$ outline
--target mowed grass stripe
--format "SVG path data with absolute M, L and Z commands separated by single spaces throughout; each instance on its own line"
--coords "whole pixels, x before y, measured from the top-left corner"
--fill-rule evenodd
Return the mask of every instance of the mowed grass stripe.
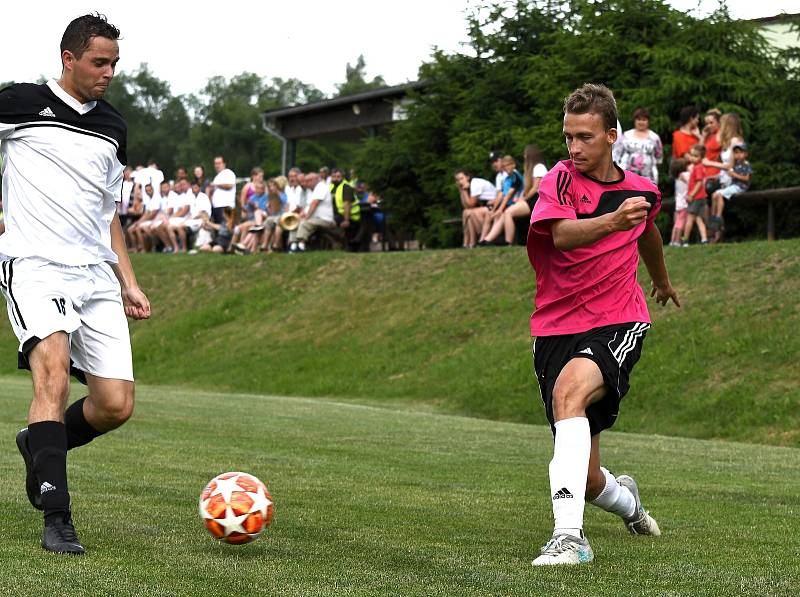
M 126 427 L 69 455 L 76 524 L 90 555 L 82 559 L 52 556 L 39 549 L 40 519 L 24 497 L 22 464 L 12 440 L 27 411 L 31 385 L 23 378 L 0 377 L 4 400 L 0 429 L 4 542 L 0 546 L 0 595 L 40 595 L 44 586 L 50 594 L 81 595 L 719 595 L 792 595 L 800 582 L 797 449 L 613 433 L 604 436 L 604 459 L 612 470 L 634 474 L 665 535 L 658 540 L 629 536 L 617 518 L 587 507 L 586 530 L 598 557 L 594 564 L 577 569 L 532 570 L 530 561 L 552 528 L 547 473 L 552 441 L 546 427 L 366 407 L 323 400 L 218 393 L 175 388 L 139 387 L 136 416 Z M 200 490 L 213 475 L 226 470 L 246 470 L 265 480 L 276 501 L 275 521 L 264 537 L 250 546 L 231 547 L 215 543 L 202 527 L 195 507 Z

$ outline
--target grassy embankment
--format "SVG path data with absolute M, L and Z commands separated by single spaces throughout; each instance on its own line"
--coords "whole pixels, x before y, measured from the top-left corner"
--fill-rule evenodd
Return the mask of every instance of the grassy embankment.
M 532 306 L 534 284 L 525 251 L 515 248 L 359 255 L 332 253 L 246 257 L 144 255 L 133 259 L 139 276 L 155 307 L 152 321 L 132 324 L 137 376 L 142 383 L 211 390 L 336 398 L 384 405 L 521 422 L 544 422 L 531 369 L 528 319 Z M 615 430 L 800 446 L 800 302 L 800 240 L 666 250 L 672 279 L 684 300 L 683 309 L 651 307 L 655 320 Z M 13 372 L 15 343 L 6 320 L 0 322 L 0 374 Z M 642 268 L 641 280 L 650 283 Z

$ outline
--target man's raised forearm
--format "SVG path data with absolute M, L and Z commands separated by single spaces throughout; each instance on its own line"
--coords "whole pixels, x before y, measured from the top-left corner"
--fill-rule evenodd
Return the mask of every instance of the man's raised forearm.
M 599 217 L 577 220 L 564 219 L 553 222 L 551 229 L 554 245 L 558 250 L 566 251 L 589 246 L 616 231 L 613 223 L 612 214 L 607 214 Z

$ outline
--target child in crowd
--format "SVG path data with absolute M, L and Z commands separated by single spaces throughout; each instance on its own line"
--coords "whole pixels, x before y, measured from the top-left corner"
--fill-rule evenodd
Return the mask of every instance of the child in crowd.
M 688 188 L 688 196 L 687 219 L 682 240 L 681 246 L 688 246 L 691 233 L 696 221 L 702 244 L 708 244 L 706 227 L 702 217 L 706 204 L 707 194 L 705 188 L 705 171 L 702 162 L 705 152 L 705 146 L 696 143 L 690 150 L 689 156 L 692 166 L 689 177 Z
M 709 223 L 709 227 L 717 240 L 723 226 L 723 220 L 722 216 L 725 205 L 725 201 L 729 200 L 735 195 L 743 192 L 749 188 L 752 175 L 752 168 L 748 160 L 748 147 L 743 141 L 733 146 L 734 165 L 727 171 L 732 182 L 713 193 L 712 198 L 712 214 Z
M 681 246 L 681 241 L 684 229 L 686 225 L 688 201 L 687 200 L 689 173 L 688 169 L 689 163 L 686 159 L 678 158 L 673 160 L 670 165 L 670 174 L 674 180 L 674 189 L 675 205 L 674 224 L 671 237 L 670 246 Z

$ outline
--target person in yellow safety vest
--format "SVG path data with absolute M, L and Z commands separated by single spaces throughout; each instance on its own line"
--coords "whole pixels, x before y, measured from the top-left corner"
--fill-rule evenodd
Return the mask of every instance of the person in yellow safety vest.
M 334 198 L 335 220 L 338 226 L 344 229 L 351 228 L 351 224 L 357 224 L 360 220 L 360 206 L 355 195 L 354 189 L 348 182 L 344 180 L 344 174 L 342 170 L 338 168 L 334 168 L 331 173 L 331 183 L 330 188 L 331 194 Z M 349 230 L 347 236 L 350 238 L 358 231 L 354 230 Z

